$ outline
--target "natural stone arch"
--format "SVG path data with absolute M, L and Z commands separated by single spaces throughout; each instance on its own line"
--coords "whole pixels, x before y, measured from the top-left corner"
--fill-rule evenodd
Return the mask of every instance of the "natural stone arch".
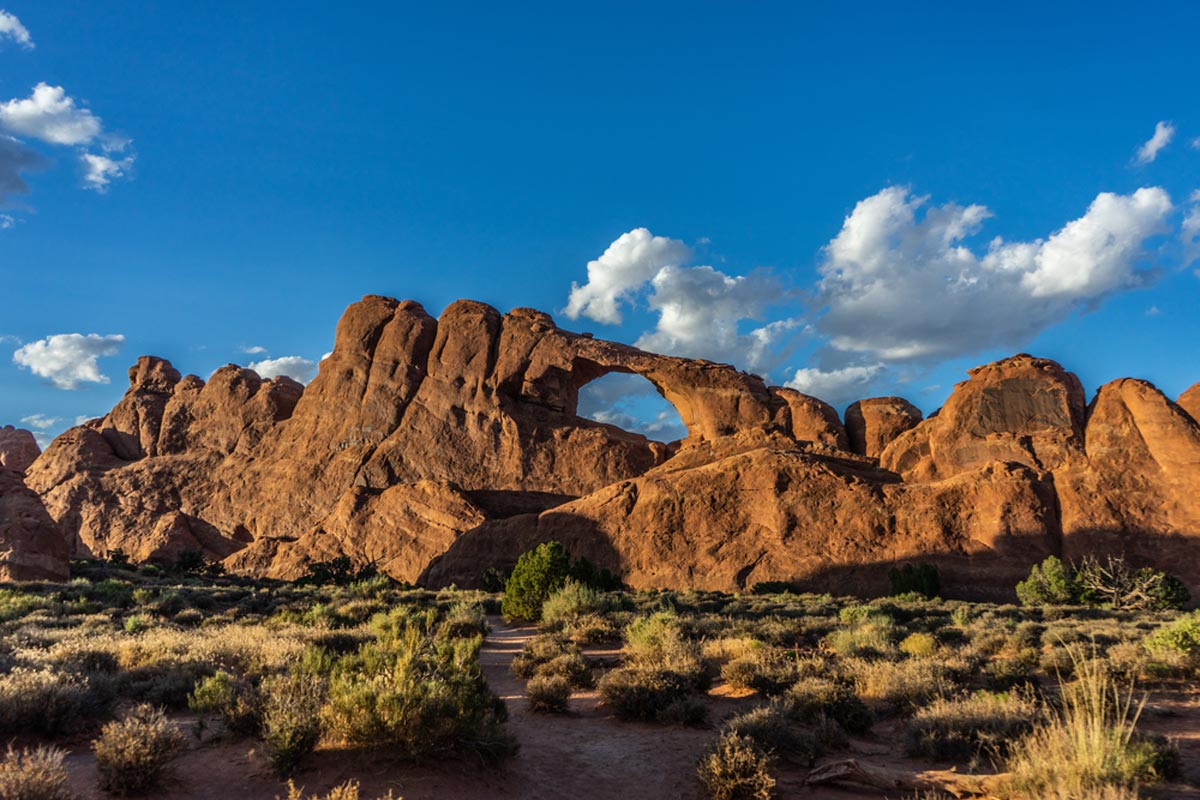
M 579 418 L 614 426 L 627 433 L 643 436 L 654 442 L 667 443 L 684 439 L 689 434 L 678 409 L 665 397 L 661 388 L 637 372 L 628 370 L 601 371 L 598 376 L 571 390 L 573 406 L 568 411 Z M 597 390 L 601 393 L 599 398 L 591 394 L 592 409 L 587 408 L 590 393 Z M 648 410 L 657 415 L 652 421 L 641 415 Z

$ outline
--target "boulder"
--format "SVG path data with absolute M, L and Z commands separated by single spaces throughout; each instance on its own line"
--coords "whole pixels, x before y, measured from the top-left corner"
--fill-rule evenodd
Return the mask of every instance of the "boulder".
M 18 472 L 0 468 L 0 581 L 66 581 L 69 577 L 69 547 L 59 526 L 47 511 L 37 494 L 25 486 Z
M 20 472 L 25 471 L 42 452 L 32 432 L 7 425 L 0 428 L 0 468 Z
M 900 436 L 922 422 L 922 413 L 908 401 L 898 397 L 881 397 L 861 400 L 852 404 L 847 408 L 845 417 L 849 448 L 853 452 L 873 458 L 878 458 L 885 448 Z

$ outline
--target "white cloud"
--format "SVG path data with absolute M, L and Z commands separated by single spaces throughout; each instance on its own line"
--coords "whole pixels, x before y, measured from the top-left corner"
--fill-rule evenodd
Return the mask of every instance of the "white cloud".
M 1156 124 L 1153 136 L 1138 148 L 1135 158 L 1135 163 L 1142 165 L 1149 164 L 1156 159 L 1160 151 L 1168 145 L 1174 137 L 1176 131 L 1174 125 L 1165 121 L 1161 121 Z
M 886 369 L 883 364 L 851 366 L 829 370 L 810 368 L 798 369 L 785 385 L 803 393 L 816 397 L 834 405 L 841 405 L 863 398 L 872 384 Z
M 728 362 L 738 362 L 750 368 L 769 366 L 770 357 L 777 356 L 779 342 L 799 326 L 799 321 L 791 319 L 776 321 L 743 333 L 739 328 L 744 320 L 761 319 L 767 307 L 787 296 L 781 282 L 768 272 L 759 270 L 743 276 L 730 276 L 709 266 L 684 267 L 665 266 L 653 278 L 649 306 L 659 314 L 655 329 L 644 333 L 635 343 L 638 347 L 660 353 Z
M 819 291 L 827 310 L 816 325 L 842 363 L 853 358 L 887 362 L 966 355 L 986 348 L 1022 344 L 1046 327 L 1116 291 L 1145 283 L 1150 273 L 1138 267 L 1146 240 L 1162 231 L 1172 207 L 1168 194 L 1160 188 L 1142 188 L 1130 195 L 1100 194 L 1084 214 L 1044 240 L 1010 243 L 996 237 L 981 257 L 965 243 L 991 214 L 985 207 L 949 204 L 920 211 L 928 198 L 911 196 L 907 188 L 891 187 L 858 203 L 836 238 L 826 248 Z
M 309 359 L 298 356 L 285 356 L 249 363 L 248 368 L 255 371 L 263 378 L 275 378 L 281 376 L 286 376 L 306 385 L 317 373 L 317 364 Z
M 80 426 L 85 424 L 93 419 L 99 418 L 105 416 L 103 415 L 92 416 L 86 415 L 79 415 L 75 417 L 74 424 L 76 426 Z
M 1156 305 L 1152 305 L 1146 309 L 1145 314 L 1146 316 L 1151 317 L 1158 316 L 1162 313 L 1160 308 Z
M 4 10 L 0 10 L 0 40 L 9 39 L 28 49 L 33 49 L 35 46 L 29 31 L 16 16 Z
M 1196 192 L 1191 197 L 1192 205 L 1187 212 L 1182 222 L 1180 234 L 1183 245 L 1183 251 L 1184 267 L 1188 266 L 1200 259 L 1200 192 Z
M 106 192 L 109 185 L 113 179 L 125 176 L 131 169 L 135 160 L 133 156 L 127 156 L 118 160 L 108 156 L 89 153 L 82 153 L 80 157 L 84 168 L 84 187 L 102 193 Z
M 1200 150 L 1200 137 L 1196 137 L 1191 140 L 1190 145 L 1192 149 Z
M 62 420 L 56 417 L 50 417 L 44 414 L 38 413 L 21 418 L 20 422 L 36 430 L 45 430 L 51 428 Z
M 0 214 L 0 230 L 7 230 L 12 228 L 16 223 L 15 218 L 10 215 L 4 214 Z
M 320 361 L 322 362 L 327 359 L 333 354 L 331 350 L 328 352 L 324 353 L 319 360 Z
M 244 346 L 239 349 L 241 353 L 255 355 L 267 353 L 268 351 L 266 347 L 255 345 L 250 346 Z
M 88 144 L 103 132 L 102 121 L 89 110 L 76 105 L 75 100 L 67 95 L 62 87 L 49 85 L 43 82 L 36 85 L 28 98 L 11 100 L 0 104 L 0 124 L 13 133 L 32 137 L 49 143 L 70 146 Z
M 570 319 L 576 319 L 582 315 L 605 324 L 619 324 L 622 320 L 619 304 L 649 281 L 664 267 L 684 263 L 691 257 L 691 250 L 681 241 L 653 235 L 645 228 L 638 228 L 622 235 L 610 245 L 600 257 L 587 264 L 588 281 L 582 287 L 573 281 L 565 313 Z
M 97 361 L 99 357 L 116 355 L 125 340 L 123 334 L 107 335 L 70 333 L 53 335 L 24 345 L 14 352 L 13 360 L 19 367 L 28 368 L 34 375 L 49 379 L 57 388 L 71 390 L 86 382 L 106 384 L 110 382 L 108 377 L 101 373 Z

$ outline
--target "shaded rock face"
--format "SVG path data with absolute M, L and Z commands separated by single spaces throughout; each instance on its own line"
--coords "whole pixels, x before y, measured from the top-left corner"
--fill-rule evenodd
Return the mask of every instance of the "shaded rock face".
M 561 330 L 545 313 L 523 308 L 505 314 L 480 303 L 459 300 L 434 319 L 417 303 L 370 295 L 349 308 L 338 325 L 334 349 L 308 388 L 227 365 L 205 382 L 146 356 L 130 372 L 130 390 L 107 417 L 61 435 L 26 474 L 75 553 L 102 555 L 118 548 L 138 560 L 169 560 L 197 548 L 236 571 L 283 578 L 299 577 L 309 563 L 345 555 L 402 580 L 473 585 L 488 566 L 509 567 L 522 551 L 545 539 L 560 538 L 574 553 L 620 572 L 633 587 L 741 589 L 763 580 L 787 580 L 834 591 L 882 591 L 889 566 L 918 559 L 939 564 L 946 585 L 964 595 L 1006 598 L 1034 562 L 1101 540 L 1147 562 L 1159 563 L 1146 535 L 1195 548 L 1196 421 L 1147 385 L 1103 390 L 1088 411 L 1079 382 L 1055 363 L 1022 355 L 974 370 L 936 417 L 922 421 L 919 410 L 896 397 L 864 400 L 851 407 L 844 426 L 830 405 L 725 365 L 659 355 Z M 577 416 L 578 391 L 589 382 L 613 372 L 643 375 L 677 408 L 689 436 L 670 445 Z M 1113 498 L 1120 513 L 1096 498 Z
M 6 469 L 21 472 L 25 471 L 42 452 L 32 432 L 7 425 L 0 428 L 0 469 Z
M 846 428 L 849 448 L 852 452 L 878 459 L 887 446 L 900 436 L 920 423 L 923 417 L 922 412 L 906 400 L 898 397 L 867 398 L 852 404 L 846 409 Z
M 49 514 L 37 494 L 25 486 L 18 471 L 0 468 L 0 581 L 66 581 L 69 576 L 69 546 L 57 523 Z

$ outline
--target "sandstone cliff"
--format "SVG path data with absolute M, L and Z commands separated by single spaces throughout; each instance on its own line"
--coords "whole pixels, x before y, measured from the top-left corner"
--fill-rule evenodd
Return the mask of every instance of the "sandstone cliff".
M 938 562 L 947 585 L 960 593 L 1001 597 L 1041 557 L 1103 546 L 1181 573 L 1198 590 L 1200 572 L 1171 563 L 1198 543 L 1196 414 L 1141 382 L 1119 382 L 1103 389 L 1089 408 L 1078 380 L 1055 363 L 1022 355 L 976 369 L 930 420 L 900 398 L 865 399 L 848 409 L 845 426 L 830 405 L 725 365 L 656 355 L 559 329 L 548 315 L 524 308 L 503 314 L 481 303 L 457 301 L 435 319 L 416 303 L 369 296 L 349 308 L 338 326 L 334 348 L 307 389 L 285 378 L 269 381 L 231 364 L 204 381 L 148 356 L 131 369 L 129 392 L 106 417 L 62 434 L 29 469 L 26 479 L 80 556 L 122 550 L 136 559 L 171 559 L 184 549 L 199 549 L 235 570 L 285 578 L 299 576 L 308 562 L 346 555 L 410 582 L 471 584 L 488 565 L 506 566 L 535 542 L 555 537 L 639 587 L 743 588 L 763 580 L 791 580 L 837 591 L 882 589 L 888 566 L 915 559 Z M 677 408 L 689 434 L 681 443 L 662 443 L 577 416 L 578 391 L 592 380 L 613 372 L 643 375 Z

